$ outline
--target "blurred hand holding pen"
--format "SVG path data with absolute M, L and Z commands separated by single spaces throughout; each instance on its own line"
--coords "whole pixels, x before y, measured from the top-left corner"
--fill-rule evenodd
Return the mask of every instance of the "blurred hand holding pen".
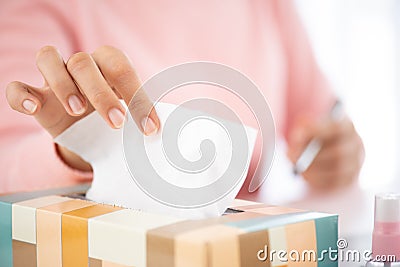
M 323 144 L 319 138 L 315 136 L 308 144 L 300 156 L 294 164 L 293 171 L 295 175 L 300 175 L 308 169 L 320 151 Z M 329 116 L 332 121 L 339 122 L 343 119 L 345 114 L 341 100 L 337 100 L 331 110 Z

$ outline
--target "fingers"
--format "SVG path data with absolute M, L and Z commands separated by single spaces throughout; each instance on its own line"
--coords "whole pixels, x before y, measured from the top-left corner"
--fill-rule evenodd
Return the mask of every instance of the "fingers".
M 360 163 L 360 155 L 353 152 L 362 150 L 362 143 L 359 137 L 355 134 L 349 134 L 349 136 L 341 141 L 336 142 L 336 143 L 324 146 L 321 150 L 318 156 L 314 161 L 315 165 L 321 168 L 332 168 L 339 169 L 346 165 L 351 163 L 359 167 Z M 346 160 L 350 160 L 350 162 L 346 162 Z
M 87 104 L 85 98 L 81 93 L 68 72 L 61 56 L 55 47 L 49 46 L 45 46 L 37 53 L 36 60 L 36 64 L 42 75 L 52 90 L 63 105 L 66 111 L 72 116 L 78 116 L 83 114 L 87 108 Z
M 148 100 L 147 96 L 144 91 L 141 89 L 136 92 L 136 93 L 131 102 L 129 108 L 132 115 L 136 123 L 142 130 L 146 135 L 151 135 L 157 132 L 160 126 L 160 122 L 152 103 Z
M 121 51 L 115 48 L 108 46 L 102 46 L 91 55 L 110 86 L 118 92 L 129 106 L 132 116 L 136 123 L 147 136 L 157 132 L 160 124 L 159 119 L 153 107 L 152 103 L 147 96 L 143 89 L 141 89 L 141 82 L 134 69 L 128 57 Z
M 322 144 L 321 149 L 310 166 L 303 174 L 304 178 L 314 187 L 321 188 L 327 188 L 340 186 L 348 184 L 356 178 L 361 168 L 364 157 L 364 150 L 362 142 L 355 129 L 353 124 L 349 118 L 345 118 L 339 121 L 326 120 L 319 123 L 306 122 L 296 128 L 294 133 L 289 136 L 289 147 L 288 156 L 295 163 L 312 138 L 317 138 Z
M 125 116 L 124 109 L 115 94 L 102 75 L 96 64 L 89 54 L 80 52 L 71 56 L 66 65 L 65 64 L 56 48 L 48 46 L 41 49 L 37 55 L 37 66 L 51 89 L 53 91 L 68 113 L 73 116 L 79 116 L 85 113 L 88 108 L 87 99 L 106 121 L 114 128 L 120 128 L 123 124 Z
M 306 147 L 313 138 L 317 138 L 325 147 L 344 140 L 341 140 L 349 137 L 348 133 L 355 132 L 354 126 L 349 118 L 345 117 L 342 121 L 325 120 L 321 122 L 317 123 L 313 121 L 304 119 L 300 122 L 296 126 L 289 135 L 289 141 L 288 139 L 289 147 L 288 156 L 293 162 L 297 160 Z
M 121 51 L 115 48 L 108 46 L 100 47 L 92 56 L 82 52 L 72 55 L 65 64 L 60 54 L 55 47 L 47 46 L 41 49 L 37 55 L 37 65 L 46 82 L 57 97 L 69 115 L 74 116 L 80 116 L 92 107 L 88 104 L 90 103 L 113 128 L 118 128 L 122 127 L 125 117 L 125 111 L 119 100 L 120 95 L 128 105 L 131 102 L 131 113 L 135 121 L 139 127 L 144 133 L 149 135 L 156 132 L 159 128 L 160 122 L 151 102 L 148 98 L 144 91 L 140 89 L 141 85 L 140 81 L 133 68 L 128 57 Z
M 7 85 L 6 92 L 6 97 L 9 104 L 11 108 L 19 112 L 29 115 L 34 115 L 40 111 L 42 105 L 39 92 L 39 89 L 33 87 L 23 83 L 15 81 Z
M 309 181 L 311 185 L 321 188 L 326 187 L 334 187 L 348 184 L 356 178 L 361 168 L 364 156 L 363 147 L 361 140 L 355 132 L 350 139 L 348 138 L 338 143 L 322 148 L 320 152 L 306 172 L 303 173 L 304 178 Z
M 125 117 L 125 111 L 118 98 L 106 81 L 93 59 L 89 54 L 81 52 L 71 56 L 67 63 L 67 68 L 69 72 L 74 80 L 93 106 L 108 123 L 114 128 L 119 128 L 123 125 Z
M 356 180 L 360 172 L 361 162 L 356 160 L 352 160 L 351 157 L 346 157 L 342 163 L 340 163 L 340 167 L 336 166 L 326 167 L 328 166 L 323 167 L 316 164 L 303 173 L 303 177 L 314 187 L 327 189 L 328 188 L 334 188 L 340 186 L 347 185 Z M 343 163 L 346 161 L 345 165 Z
M 313 129 L 313 133 L 310 133 L 315 136 L 316 136 L 325 144 L 329 144 L 333 142 L 337 142 L 344 138 L 348 137 L 348 133 L 354 132 L 354 126 L 350 119 L 347 117 L 339 121 L 327 120 L 326 120 Z
M 351 184 L 357 178 L 359 173 L 359 169 L 357 169 L 347 166 L 345 168 L 338 170 L 329 169 L 317 170 L 311 168 L 304 173 L 303 174 L 304 179 L 308 182 L 309 185 L 314 188 L 327 190 L 328 189 L 334 189 Z
M 141 84 L 140 80 L 136 73 L 127 56 L 121 51 L 113 47 L 109 46 L 102 46 L 95 51 L 92 56 L 108 83 L 121 94 L 122 98 L 126 101 L 126 104 L 128 104 L 138 89 L 140 88 Z

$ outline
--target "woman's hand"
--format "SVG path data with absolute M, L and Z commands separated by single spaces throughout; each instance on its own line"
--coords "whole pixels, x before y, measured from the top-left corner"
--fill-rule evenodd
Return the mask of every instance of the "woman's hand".
M 132 101 L 131 108 L 131 114 L 140 129 L 147 135 L 155 133 L 159 127 L 159 120 L 151 102 L 144 91 L 140 89 L 141 84 L 129 59 L 123 52 L 115 48 L 108 46 L 101 47 L 92 54 L 81 52 L 75 54 L 65 63 L 57 49 L 50 46 L 45 46 L 37 54 L 36 63 L 45 81 L 43 88 L 38 88 L 16 81 L 9 84 L 6 91 L 9 104 L 13 109 L 25 114 L 34 116 L 41 125 L 45 129 L 55 138 L 76 121 L 96 110 L 113 129 L 122 127 L 125 116 L 125 111 L 118 98 L 123 98 L 127 105 Z M 86 169 L 84 162 L 76 155 L 60 147 L 59 152 L 66 162 L 80 169 Z
M 345 117 L 339 122 L 328 119 L 318 123 L 312 122 L 306 119 L 301 119 L 293 130 L 289 137 L 289 146 L 288 157 L 295 163 L 303 151 L 312 138 L 318 138 L 322 143 L 322 148 L 308 169 L 303 173 L 303 177 L 308 181 L 310 185 L 316 188 L 326 189 L 333 188 L 349 184 L 357 178 L 364 159 L 364 149 L 362 141 L 349 118 Z

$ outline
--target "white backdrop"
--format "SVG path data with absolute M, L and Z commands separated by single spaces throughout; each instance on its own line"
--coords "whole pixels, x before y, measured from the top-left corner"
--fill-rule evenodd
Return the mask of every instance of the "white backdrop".
M 395 190 L 400 191 L 400 142 L 398 141 L 400 133 L 400 52 L 400 0 L 296 0 L 299 12 L 302 17 L 316 55 L 321 67 L 331 82 L 336 92 L 342 99 L 359 132 L 363 139 L 366 149 L 366 161 L 360 177 L 360 187 L 367 191 Z

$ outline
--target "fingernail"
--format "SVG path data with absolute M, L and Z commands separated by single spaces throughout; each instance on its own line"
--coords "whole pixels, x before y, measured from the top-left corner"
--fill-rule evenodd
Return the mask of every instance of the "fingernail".
M 142 128 L 146 136 L 147 135 L 151 135 L 157 132 L 157 128 L 154 122 L 151 118 L 144 118 L 142 121 Z
M 32 114 L 33 113 L 35 112 L 37 108 L 37 104 L 31 100 L 27 99 L 23 101 L 22 105 L 25 110 Z
M 109 110 L 108 115 L 110 120 L 116 129 L 117 128 L 121 128 L 124 122 L 125 117 L 123 113 L 117 108 L 113 108 Z
M 68 100 L 68 103 L 73 113 L 77 115 L 81 115 L 85 111 L 84 106 L 82 102 L 79 97 L 75 95 L 71 95 Z

